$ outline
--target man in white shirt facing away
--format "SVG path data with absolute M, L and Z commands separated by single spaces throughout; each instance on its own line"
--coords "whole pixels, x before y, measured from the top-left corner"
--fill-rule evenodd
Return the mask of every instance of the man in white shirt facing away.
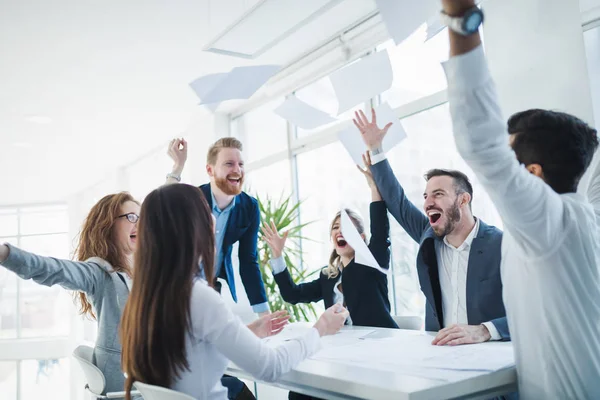
M 499 106 L 495 87 L 488 70 L 476 24 L 475 31 L 465 32 L 450 23 L 450 60 L 444 65 L 448 81 L 448 92 L 456 145 L 461 155 L 473 170 L 497 207 L 504 224 L 501 265 L 504 301 L 515 351 L 520 397 L 524 399 L 600 399 L 600 244 L 598 211 L 593 208 L 600 206 L 600 174 L 595 170 L 589 188 L 589 201 L 576 193 L 579 181 L 590 164 L 598 143 L 596 131 L 575 117 L 564 113 L 534 109 L 515 114 L 508 120 L 508 131 Z M 475 11 L 474 0 L 442 0 L 444 12 L 456 21 L 467 21 Z

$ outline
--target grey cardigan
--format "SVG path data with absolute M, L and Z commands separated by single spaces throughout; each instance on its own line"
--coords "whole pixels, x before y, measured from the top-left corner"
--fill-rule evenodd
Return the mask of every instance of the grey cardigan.
M 124 376 L 121 370 L 121 344 L 118 337 L 119 325 L 122 312 L 129 294 L 129 289 L 124 279 L 120 274 L 115 272 L 110 264 L 101 258 L 91 258 L 83 262 L 78 262 L 39 256 L 22 250 L 9 244 L 10 254 L 2 265 L 24 279 L 33 279 L 36 283 L 47 286 L 59 285 L 66 289 L 84 292 L 92 305 L 98 321 L 98 336 L 96 342 L 93 361 L 105 376 L 106 382 L 105 392 L 118 391 L 124 390 Z

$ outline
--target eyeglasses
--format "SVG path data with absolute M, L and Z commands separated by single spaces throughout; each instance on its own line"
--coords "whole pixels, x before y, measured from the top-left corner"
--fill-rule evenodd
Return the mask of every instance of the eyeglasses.
M 116 218 L 126 218 L 129 222 L 133 224 L 137 223 L 139 219 L 139 215 L 138 215 L 134 213 L 128 213 L 126 214 L 120 215 Z

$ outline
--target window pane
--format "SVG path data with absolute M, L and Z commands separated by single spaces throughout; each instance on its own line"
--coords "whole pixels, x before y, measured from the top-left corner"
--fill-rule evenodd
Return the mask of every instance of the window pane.
M 74 311 L 73 301 L 69 292 L 57 285 L 50 287 L 42 286 L 30 280 L 21 280 L 20 285 L 20 297 L 19 295 L 21 326 L 21 337 L 61 336 L 69 334 L 71 316 Z M 37 254 L 65 259 L 69 259 L 69 246 L 67 234 L 24 237 L 21 240 L 21 247 L 26 250 Z
M 325 77 L 295 92 L 296 97 L 314 107 L 323 111 L 340 120 L 347 120 L 353 118 L 353 113 L 361 107 L 360 105 L 337 116 L 338 108 L 338 101 L 329 77 Z M 297 138 L 305 137 L 321 131 L 333 125 L 338 122 L 333 122 L 308 131 L 297 127 L 296 134 Z
M 472 206 L 474 215 L 487 223 L 502 229 L 502 225 L 496 209 L 478 181 L 457 152 L 454 142 L 448 104 L 440 106 L 404 119 L 402 123 L 407 132 L 408 138 L 388 153 L 388 159 L 397 178 L 404 188 L 407 196 L 418 208 L 422 208 L 423 202 L 422 194 L 426 184 L 423 177 L 426 171 L 433 168 L 446 168 L 459 170 L 467 174 L 473 186 L 474 193 Z M 424 315 L 424 300 L 419 291 L 418 280 L 415 267 L 416 254 L 418 246 L 397 223 L 392 222 L 392 245 L 398 314 Z
M 30 234 L 44 233 L 63 232 L 68 232 L 68 216 L 65 206 L 48 206 L 50 207 L 28 208 L 22 209 L 22 213 L 20 222 L 21 226 L 21 234 L 27 235 Z
M 446 78 L 440 63 L 448 59 L 449 49 L 448 33 L 446 28 L 428 41 L 424 42 L 426 35 L 425 25 L 403 42 L 396 47 L 391 39 L 377 48 L 378 52 L 387 48 L 394 75 L 393 87 L 381 95 L 381 102 L 388 102 L 393 108 L 437 92 L 446 88 Z
M 269 196 L 274 199 L 278 199 L 282 195 L 286 197 L 292 194 L 292 187 L 290 167 L 290 161 L 286 159 L 247 173 L 246 180 L 247 192 L 254 196 L 258 195 L 262 198 Z
M 0 361 L 0 393 L 3 399 L 17 399 L 17 362 L 13 361 Z
M 584 37 L 588 66 L 588 71 L 590 78 L 591 91 L 594 109 L 594 116 L 597 126 L 600 122 L 600 27 L 597 27 L 584 33 Z
M 18 233 L 18 221 L 17 216 L 16 209 L 0 209 L 0 237 L 11 236 L 16 236 Z
M 5 268 L 0 268 L 0 339 L 16 338 L 17 334 L 17 275 Z M 16 242 L 16 239 L 13 239 L 9 242 Z M 0 382 L 2 379 L 0 376 Z
M 287 122 L 272 111 L 282 103 L 284 99 L 280 98 L 270 102 L 251 111 L 245 114 L 236 120 L 238 136 L 243 143 L 244 149 L 244 157 L 246 162 L 252 162 L 273 154 L 287 149 Z
M 44 360 L 25 360 L 21 361 L 20 370 L 21 374 L 20 387 L 22 400 L 32 400 L 45 398 L 62 399 L 68 400 L 70 397 L 70 387 L 69 374 L 70 362 L 68 358 Z

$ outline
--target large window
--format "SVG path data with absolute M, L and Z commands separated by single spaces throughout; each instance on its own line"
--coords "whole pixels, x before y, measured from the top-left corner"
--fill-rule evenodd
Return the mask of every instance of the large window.
M 69 336 L 71 327 L 71 318 L 75 311 L 71 294 L 58 286 L 48 287 L 20 279 L 13 273 L 4 268 L 0 268 L 0 348 L 27 338 L 32 347 L 36 347 L 37 339 L 52 337 L 58 338 Z M 49 206 L 6 208 L 0 209 L 0 242 L 8 242 L 33 253 L 60 258 L 69 258 L 68 221 L 67 208 L 63 204 Z M 49 360 L 27 359 L 10 360 L 0 362 L 0 393 L 7 398 L 20 400 L 46 397 L 50 392 L 54 398 L 69 398 L 69 362 L 66 358 Z
M 588 71 L 590 78 L 591 91 L 594 108 L 595 127 L 600 126 L 600 27 L 597 27 L 584 33 L 584 39 L 588 64 Z

